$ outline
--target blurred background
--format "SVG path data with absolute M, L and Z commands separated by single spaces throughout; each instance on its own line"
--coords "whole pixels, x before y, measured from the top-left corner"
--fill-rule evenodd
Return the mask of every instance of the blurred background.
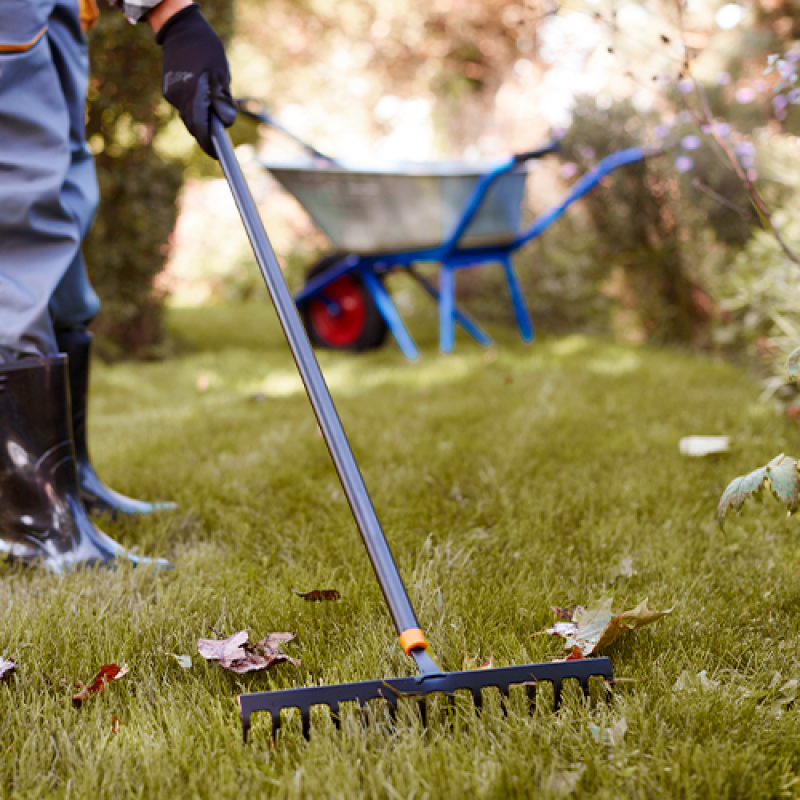
M 561 154 L 536 165 L 528 181 L 527 220 L 549 207 L 571 183 L 605 154 L 632 144 L 670 144 L 667 154 L 618 171 L 517 257 L 516 263 L 535 324 L 540 331 L 597 333 L 625 340 L 690 347 L 747 361 L 777 376 L 781 359 L 800 342 L 800 267 L 756 213 L 741 176 L 753 182 L 771 210 L 775 228 L 790 251 L 800 252 L 797 191 L 800 183 L 800 95 L 793 89 L 800 49 L 799 0 L 649 0 L 641 2 L 518 0 L 201 0 L 202 10 L 229 43 L 234 95 L 261 98 L 279 122 L 329 155 L 384 160 L 488 159 L 545 144 L 554 135 L 563 136 Z M 147 26 L 130 26 L 120 14 L 106 12 L 91 36 L 92 78 L 87 116 L 89 141 L 97 159 L 101 189 L 101 210 L 84 252 L 104 309 L 95 324 L 104 358 L 160 358 L 181 349 L 164 322 L 169 307 L 269 302 L 227 187 L 216 164 L 201 153 L 159 93 L 160 53 Z M 240 118 L 231 133 L 291 287 L 298 288 L 308 267 L 331 247 L 299 207 L 254 159 L 292 157 L 298 147 L 274 131 Z M 514 325 L 500 270 L 480 269 L 459 276 L 459 300 L 483 322 Z M 399 283 L 393 292 L 405 317 L 436 312 L 409 288 Z M 720 136 L 736 156 L 738 175 L 719 143 Z M 784 389 L 778 377 L 771 391 Z

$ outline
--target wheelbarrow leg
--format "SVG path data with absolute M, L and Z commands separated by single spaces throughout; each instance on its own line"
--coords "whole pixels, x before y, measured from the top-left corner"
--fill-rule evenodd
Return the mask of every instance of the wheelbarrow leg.
M 470 317 L 463 312 L 459 310 L 455 303 L 453 309 L 455 320 L 469 335 L 483 347 L 490 347 L 493 341 Z M 415 270 L 413 266 L 409 266 L 407 269 L 409 275 L 421 285 L 428 295 L 434 299 L 438 306 L 440 302 L 440 295 L 433 285 Z
M 504 269 L 517 324 L 523 341 L 527 343 L 532 341 L 535 336 L 532 323 L 522 291 L 510 257 L 507 256 L 502 259 L 502 264 Z
M 357 272 L 375 301 L 377 307 L 384 319 L 404 356 L 413 362 L 419 358 L 419 351 L 405 326 L 389 294 L 381 282 L 368 267 Z
M 440 351 L 445 354 L 452 352 L 454 345 L 455 328 L 454 323 L 455 299 L 455 269 L 443 262 L 440 269 L 439 304 L 440 334 Z

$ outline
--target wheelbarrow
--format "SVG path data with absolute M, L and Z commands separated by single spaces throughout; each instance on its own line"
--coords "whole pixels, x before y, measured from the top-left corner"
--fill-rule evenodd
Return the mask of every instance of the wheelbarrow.
M 466 162 L 402 162 L 372 166 L 330 158 L 283 127 L 256 101 L 245 97 L 237 101 L 242 113 L 286 134 L 302 146 L 306 155 L 294 161 L 258 160 L 300 204 L 337 249 L 309 269 L 305 285 L 293 296 L 313 345 L 324 348 L 359 352 L 381 347 L 390 331 L 405 357 L 415 361 L 420 353 L 383 282 L 386 275 L 398 269 L 407 272 L 439 306 L 439 350 L 449 354 L 454 346 L 456 324 L 485 348 L 493 342 L 487 333 L 455 303 L 457 271 L 495 264 L 502 268 L 522 341 L 531 342 L 535 332 L 512 260 L 514 253 L 546 230 L 574 203 L 616 168 L 639 161 L 659 151 L 635 146 L 609 155 L 576 181 L 560 202 L 537 217 L 526 229 L 520 229 L 528 163 L 559 151 L 557 142 L 485 164 Z M 418 264 L 432 262 L 439 265 L 438 288 L 418 271 Z

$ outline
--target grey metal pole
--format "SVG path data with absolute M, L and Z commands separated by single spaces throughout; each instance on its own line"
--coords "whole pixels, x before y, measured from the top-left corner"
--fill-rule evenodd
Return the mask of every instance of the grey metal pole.
M 212 139 L 255 253 L 258 263 L 332 458 L 390 611 L 398 634 L 419 627 L 416 617 L 333 402 L 276 258 L 222 122 L 212 113 Z

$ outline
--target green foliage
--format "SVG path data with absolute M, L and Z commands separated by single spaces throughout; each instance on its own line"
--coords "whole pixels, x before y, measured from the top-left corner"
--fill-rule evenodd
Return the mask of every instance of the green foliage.
M 649 341 L 708 345 L 712 302 L 706 293 L 704 275 L 693 257 L 692 247 L 697 243 L 697 232 L 704 224 L 702 196 L 688 188 L 675 169 L 670 154 L 619 168 L 583 200 L 583 205 L 592 224 L 598 259 L 604 264 L 618 299 L 638 317 L 639 325 Z M 592 100 L 585 99 L 575 109 L 575 122 L 563 142 L 564 159 L 577 163 L 583 172 L 609 153 L 628 147 L 647 143 L 658 120 L 658 116 L 641 114 L 628 102 L 617 103 L 607 110 L 598 109 Z M 733 213 L 714 205 L 721 218 Z
M 797 460 L 781 453 L 767 465 L 735 479 L 726 488 L 719 502 L 717 513 L 718 522 L 722 525 L 729 509 L 738 512 L 749 497 L 760 498 L 764 487 L 768 488 L 777 499 L 787 505 L 791 514 L 798 510 L 798 479 Z
M 97 28 L 89 34 L 92 69 L 87 110 L 87 136 L 96 158 L 101 200 L 96 222 L 83 247 L 91 279 L 104 304 L 94 327 L 100 336 L 100 351 L 110 358 L 125 355 L 155 355 L 163 333 L 162 307 L 163 295 L 154 289 L 153 280 L 163 267 L 176 217 L 176 203 L 185 165 L 180 160 L 159 155 L 154 148 L 154 140 L 174 115 L 161 96 L 161 53 L 146 22 L 132 27 L 121 13 L 104 9 Z M 233 7 L 224 0 L 206 0 L 202 10 L 224 39 L 230 37 Z

